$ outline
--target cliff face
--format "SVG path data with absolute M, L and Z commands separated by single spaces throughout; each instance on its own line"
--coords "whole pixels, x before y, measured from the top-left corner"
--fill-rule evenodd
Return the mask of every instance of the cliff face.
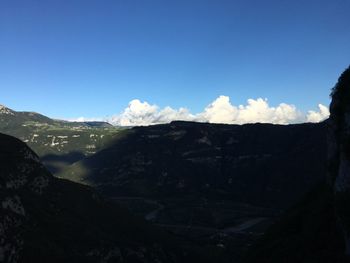
M 345 239 L 345 244 L 346 254 L 350 256 L 350 172 L 350 66 L 340 77 L 332 93 L 332 102 L 330 108 L 331 116 L 330 114 L 328 143 L 329 147 L 328 151 L 329 165 L 329 181 L 334 190 L 335 204 L 335 211 L 338 222 Z

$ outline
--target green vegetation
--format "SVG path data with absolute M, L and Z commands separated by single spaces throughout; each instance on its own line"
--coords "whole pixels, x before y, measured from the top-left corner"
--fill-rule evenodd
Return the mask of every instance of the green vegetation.
M 71 164 L 95 153 L 101 149 L 109 145 L 113 140 L 119 136 L 118 133 L 126 130 L 125 128 L 115 127 L 107 123 L 101 122 L 70 122 L 51 119 L 37 113 L 23 112 L 16 112 L 1 106 L 0 113 L 0 132 L 19 138 L 30 146 L 39 156 L 43 162 L 51 172 L 56 173 L 64 169 Z

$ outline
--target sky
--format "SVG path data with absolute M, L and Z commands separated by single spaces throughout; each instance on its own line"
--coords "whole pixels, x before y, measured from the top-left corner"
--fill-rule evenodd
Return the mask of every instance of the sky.
M 1 0 L 0 5 L 0 103 L 16 110 L 35 111 L 54 118 L 72 119 L 105 119 L 118 124 L 143 124 L 164 122 L 176 119 L 231 123 L 241 123 L 257 121 L 277 123 L 288 123 L 308 121 L 318 121 L 326 117 L 330 91 L 340 74 L 350 63 L 350 30 L 350 1 L 346 0 L 289 0 L 267 0 L 263 1 L 237 0 L 129 0 L 34 0 Z

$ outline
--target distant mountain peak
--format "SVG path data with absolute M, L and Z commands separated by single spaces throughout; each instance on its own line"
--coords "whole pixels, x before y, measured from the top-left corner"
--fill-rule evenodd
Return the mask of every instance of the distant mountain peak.
M 14 111 L 10 109 L 5 106 L 0 104 L 0 114 L 14 115 Z

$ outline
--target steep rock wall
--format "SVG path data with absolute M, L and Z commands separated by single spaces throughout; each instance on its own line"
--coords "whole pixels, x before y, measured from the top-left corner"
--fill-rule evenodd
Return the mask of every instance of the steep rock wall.
M 345 244 L 346 254 L 350 256 L 350 67 L 342 73 L 332 92 L 332 102 L 330 106 L 330 110 L 331 114 L 329 122 L 328 150 L 329 166 L 329 182 L 333 188 L 335 199 L 335 211 L 338 221 L 340 227 L 345 239 Z

